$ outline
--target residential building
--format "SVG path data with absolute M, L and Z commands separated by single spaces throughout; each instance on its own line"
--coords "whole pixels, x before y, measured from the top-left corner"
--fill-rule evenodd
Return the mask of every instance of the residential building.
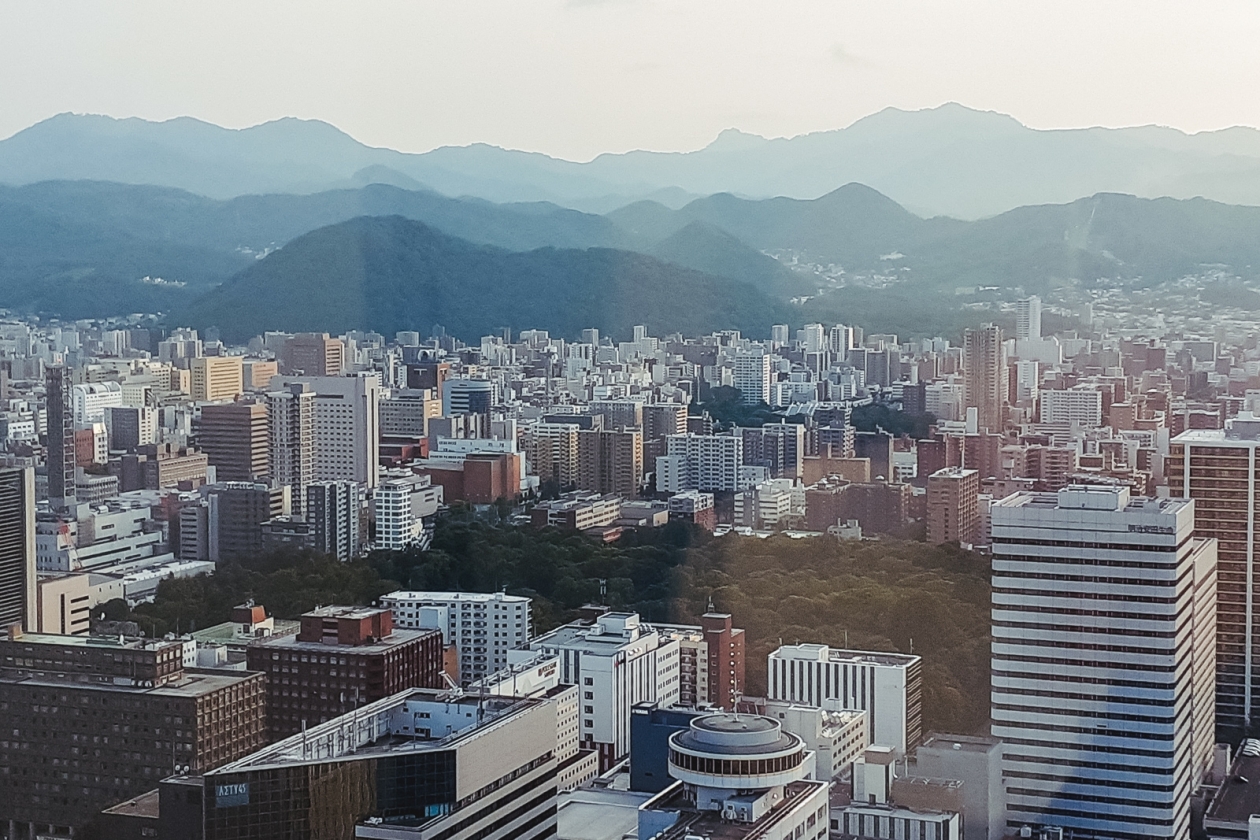
M 1037 296 L 1031 296 L 1020 299 L 1016 302 L 1016 327 L 1015 336 L 1016 340 L 1040 340 L 1042 336 L 1041 299 Z
M 76 503 L 75 479 L 76 458 L 75 453 L 75 426 L 74 421 L 71 371 L 62 365 L 48 368 L 46 379 L 46 404 L 48 495 L 51 506 L 55 509 L 68 509 Z
M 208 559 L 216 563 L 253 557 L 263 552 L 262 523 L 291 514 L 289 488 L 264 483 L 248 482 L 221 482 L 204 488 L 207 502 Z
M 106 408 L 105 421 L 109 434 L 109 447 L 113 450 L 133 450 L 143 445 L 157 443 L 157 410 L 150 406 L 120 406 Z
M 1040 390 L 1040 400 L 1041 406 L 1040 419 L 1042 424 L 1060 423 L 1071 424 L 1084 428 L 1096 428 L 1103 424 L 1103 395 L 1102 390 L 1086 385 L 1060 390 Z
M 234 401 L 243 392 L 243 379 L 242 356 L 200 356 L 190 360 L 189 364 L 192 400 L 196 402 Z
M 531 637 L 531 602 L 528 597 L 508 595 L 502 592 L 485 594 L 480 593 L 418 591 L 400 590 L 381 597 L 380 604 L 392 611 L 396 626 L 406 629 L 437 629 L 442 630 L 445 644 L 455 646 L 460 656 L 460 682 L 469 685 L 509 666 L 508 652 L 524 646 Z
M 390 396 L 380 401 L 380 432 L 382 436 L 427 437 L 429 433 L 429 419 L 442 416 L 442 403 L 433 389 L 409 389 L 405 388 L 393 391 Z
M 216 481 L 253 481 L 266 478 L 271 473 L 268 449 L 268 406 L 264 403 L 239 403 L 211 404 L 202 407 L 198 438 L 198 444 L 207 457 L 208 463 L 216 468 Z
M 1008 397 L 1008 377 L 1000 327 L 993 325 L 965 330 L 963 353 L 965 407 L 977 409 L 977 429 L 998 433 L 1004 430 L 1005 405 Z
M 310 541 L 313 549 L 345 561 L 358 555 L 362 544 L 360 521 L 363 508 L 362 489 L 356 482 L 326 481 L 307 485 L 305 489 L 305 521 L 310 527 Z
M 912 655 L 841 650 L 815 644 L 783 645 L 769 654 L 767 700 L 796 702 L 829 709 L 859 709 L 867 713 L 869 743 L 890 747 L 903 757 L 918 747 L 922 737 L 922 662 L 920 657 Z
M 980 529 L 981 519 L 979 508 L 980 474 L 978 470 L 950 467 L 938 471 L 929 476 L 927 488 L 927 540 L 929 544 L 938 545 L 953 543 L 969 546 L 978 543 L 983 536 Z
M 34 469 L 29 467 L 0 469 L 0 631 L 12 625 L 29 630 L 37 630 L 37 617 L 35 512 Z
M 992 735 L 1007 744 L 1002 769 L 1007 783 L 1007 827 L 1048 826 L 1083 836 L 1118 838 L 1187 838 L 1190 831 L 1191 799 L 1209 768 L 1215 739 L 1216 540 L 1194 537 L 1194 500 L 1131 498 L 1127 488 L 1069 486 L 1056 494 L 1018 493 L 992 505 L 993 550 Z
M 268 420 L 267 435 L 271 475 L 276 483 L 290 486 L 294 510 L 305 515 L 307 507 L 306 491 L 315 479 L 316 440 L 315 393 L 308 382 L 292 382 L 277 390 L 270 391 L 266 398 Z
M 742 403 L 746 405 L 756 405 L 770 402 L 770 393 L 772 381 L 771 356 L 764 352 L 755 350 L 738 352 L 735 356 L 732 384 L 740 393 Z
M 6 744 L 4 770 L 0 775 L 0 820 L 12 837 L 69 837 L 86 826 L 101 809 L 152 789 L 159 779 L 177 772 L 204 772 L 247 754 L 264 743 L 267 712 L 264 676 L 254 672 L 197 671 L 183 667 L 184 642 L 126 638 L 24 634 L 19 632 L 0 638 L 0 727 Z
M 539 502 L 530 510 L 531 524 L 535 527 L 557 527 L 578 530 L 610 526 L 621 517 L 622 497 L 615 495 L 605 495 L 575 491 L 558 499 Z
M 272 392 L 289 389 L 289 385 L 306 383 L 315 391 L 315 438 L 314 479 L 318 481 L 341 480 L 355 481 L 369 488 L 375 487 L 379 474 L 379 451 L 380 445 L 379 408 L 380 388 L 378 379 L 369 375 L 341 377 L 278 377 L 272 381 Z
M 729 435 L 707 435 L 688 434 L 667 436 L 667 454 L 656 460 L 657 491 L 674 494 L 688 490 L 697 490 L 709 492 L 724 491 L 733 492 L 741 487 L 740 475 L 743 464 L 742 438 Z
M 301 627 L 296 636 L 265 636 L 250 644 L 246 651 L 247 668 L 267 674 L 267 699 L 269 740 L 276 741 L 410 688 L 442 688 L 443 643 L 438 631 L 395 629 L 389 609 L 334 606 L 319 608 L 300 616 Z
M 541 422 L 528 427 L 524 434 L 524 451 L 530 470 L 544 481 L 550 481 L 560 488 L 566 488 L 576 484 L 578 472 L 578 426 L 559 423 Z
M 374 548 L 396 550 L 413 546 L 426 547 L 429 536 L 428 526 L 443 501 L 443 487 L 432 483 L 430 476 L 408 473 L 396 475 L 389 474 L 382 479 L 372 493 L 372 512 L 375 525 Z
M 713 494 L 694 490 L 686 490 L 672 495 L 668 500 L 670 520 L 685 521 L 696 525 L 708 531 L 712 532 L 717 525 Z
M 578 489 L 607 494 L 615 494 L 628 499 L 636 497 L 643 482 L 643 455 L 642 432 L 637 429 L 627 430 L 578 430 L 577 472 L 575 482 Z

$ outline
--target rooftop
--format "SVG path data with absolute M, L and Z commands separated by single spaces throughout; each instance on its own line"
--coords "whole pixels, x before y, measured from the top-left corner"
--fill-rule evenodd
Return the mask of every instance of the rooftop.
M 486 593 L 454 592 L 430 591 L 398 590 L 382 596 L 387 599 L 449 601 L 480 603 L 493 602 L 529 602 L 529 598 L 525 596 L 509 595 L 502 592 Z
M 986 736 L 947 734 L 933 733 L 920 745 L 919 749 L 954 750 L 986 754 L 1002 743 L 999 739 Z
M 852 664 L 869 664 L 892 667 L 906 667 L 921 660 L 919 656 L 896 653 L 847 650 L 831 648 L 825 645 L 811 644 L 799 644 L 795 645 L 783 645 L 769 655 L 787 659 L 803 659 Z
M 25 632 L 13 637 L 0 637 L 0 641 L 5 641 L 18 644 L 32 644 L 71 647 L 156 651 L 171 646 L 181 646 L 183 642 L 177 641 L 158 640 L 140 637 L 62 635 Z
M 1231 826 L 1240 827 L 1245 831 L 1250 815 L 1260 814 L 1260 753 L 1250 756 L 1241 750 L 1205 816 L 1206 828 Z M 1249 742 L 1244 741 L 1244 750 Z
M 784 800 L 761 819 L 752 823 L 741 823 L 724 820 L 720 811 L 695 811 L 687 802 L 681 784 L 668 789 L 656 799 L 651 801 L 654 810 L 670 811 L 675 810 L 680 812 L 678 822 L 658 835 L 654 840 L 679 840 L 691 836 L 698 836 L 713 840 L 752 840 L 766 836 L 767 829 L 777 823 L 791 810 L 821 787 L 825 789 L 830 785 L 826 782 L 809 780 L 791 782 L 784 787 Z
M 238 684 L 244 679 L 261 675 L 255 672 L 237 670 L 195 669 L 185 669 L 179 679 L 172 680 L 158 687 L 148 687 L 107 683 L 84 682 L 69 677 L 62 679 L 35 676 L 13 677 L 0 676 L 0 681 L 10 685 L 53 686 L 88 691 L 124 692 L 131 694 L 148 694 L 164 697 L 182 698 L 203 696 Z
M 353 653 L 357 655 L 368 653 L 380 653 L 434 634 L 441 634 L 440 630 L 432 629 L 410 630 L 394 629 L 389 635 L 373 641 L 357 644 L 332 644 L 319 641 L 301 641 L 294 635 L 277 636 L 276 635 L 261 637 L 250 642 L 250 647 L 263 646 L 274 649 L 290 649 L 315 652 Z

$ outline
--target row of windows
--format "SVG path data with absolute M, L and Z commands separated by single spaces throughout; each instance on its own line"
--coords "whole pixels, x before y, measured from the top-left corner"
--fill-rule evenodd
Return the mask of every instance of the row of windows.
M 784 773 L 798 767 L 804 759 L 803 753 L 799 751 L 786 756 L 781 756 L 764 759 L 718 759 L 690 755 L 671 749 L 669 755 L 669 764 L 684 770 L 712 775 L 733 776 L 746 776 Z

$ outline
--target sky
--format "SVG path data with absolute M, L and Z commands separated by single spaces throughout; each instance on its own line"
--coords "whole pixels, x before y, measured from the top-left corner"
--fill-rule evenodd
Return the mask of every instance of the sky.
M 952 101 L 1009 114 L 1036 128 L 1162 124 L 1191 132 L 1237 125 L 1260 126 L 1260 49 L 1260 2 L 1084 0 L 522 0 L 211 2 L 133 0 L 32 2 L 0 0 L 0 138 L 62 111 L 162 120 L 187 115 L 237 129 L 285 116 L 326 120 L 366 143 L 419 153 L 440 146 L 483 142 L 576 160 L 633 149 L 686 150 L 701 148 L 727 127 L 773 137 L 840 128 L 888 106 L 915 110 Z

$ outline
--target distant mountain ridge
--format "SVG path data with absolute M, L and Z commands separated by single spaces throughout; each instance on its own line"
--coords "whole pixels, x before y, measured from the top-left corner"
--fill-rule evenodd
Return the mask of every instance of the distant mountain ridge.
M 19 185 L 40 181 L 86 179 L 175 187 L 213 198 L 272 193 L 310 193 L 384 183 L 409 189 L 428 188 L 449 196 L 473 196 L 496 202 L 545 201 L 601 213 L 647 197 L 678 208 L 694 197 L 722 193 L 755 197 L 817 198 L 851 181 L 865 184 L 921 216 L 988 217 L 1021 206 L 1069 202 L 1105 191 L 1145 197 L 1206 198 L 1230 204 L 1260 205 L 1260 130 L 1242 127 L 1192 134 L 1154 126 L 1114 129 L 1037 130 L 1004 115 L 951 104 L 918 111 L 886 109 L 841 129 L 770 140 L 729 129 L 703 149 L 684 153 L 635 152 L 602 155 L 584 164 L 481 144 L 413 154 L 366 146 L 325 122 L 287 118 L 240 130 L 227 129 L 187 117 L 161 122 L 67 114 L 57 115 L 0 142 L 0 183 Z

